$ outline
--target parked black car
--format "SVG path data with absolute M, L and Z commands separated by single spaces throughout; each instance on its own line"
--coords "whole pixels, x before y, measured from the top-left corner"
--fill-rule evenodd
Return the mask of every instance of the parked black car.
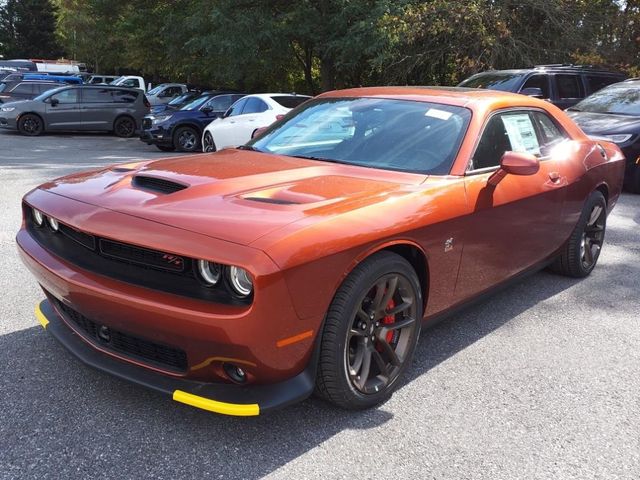
M 485 71 L 474 75 L 460 83 L 458 87 L 482 88 L 520 93 L 549 101 L 562 109 L 571 107 L 587 96 L 611 84 L 624 80 L 626 76 L 620 73 L 595 68 L 590 66 L 568 65 L 541 65 L 533 68 L 523 69 Z
M 22 100 L 30 100 L 51 89 L 60 87 L 63 83 L 53 81 L 35 80 L 19 80 L 15 81 L 4 81 L 0 82 L 0 103 L 4 103 Z
M 151 107 L 151 114 L 156 115 L 168 110 L 178 110 L 191 102 L 203 93 L 199 91 L 189 91 L 177 97 L 165 104 L 156 105 Z
M 626 157 L 625 187 L 632 192 L 640 193 L 640 79 L 633 79 L 611 85 L 586 98 L 567 110 L 568 115 L 589 135 L 602 138 L 616 143 L 622 150 Z
M 122 137 L 132 137 L 139 128 L 144 115 L 148 113 L 150 105 L 142 92 L 136 89 L 120 87 L 83 85 L 81 86 L 67 86 L 49 90 L 32 100 L 12 102 L 0 105 L 0 127 L 17 130 L 24 135 L 38 135 L 47 131 L 111 131 Z
M 141 139 L 144 143 L 156 145 L 161 151 L 173 151 L 192 152 L 201 151 L 201 139 L 203 130 L 210 122 L 219 117 L 236 101 L 247 94 L 242 93 L 221 91 L 213 91 L 204 93 L 180 109 L 171 111 L 165 111 L 158 115 L 152 114 L 145 116 L 142 126 Z

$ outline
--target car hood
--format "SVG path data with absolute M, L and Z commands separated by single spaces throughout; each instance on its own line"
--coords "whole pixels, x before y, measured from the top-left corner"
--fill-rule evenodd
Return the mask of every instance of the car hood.
M 566 111 L 572 120 L 581 127 L 584 132 L 588 134 L 601 134 L 618 133 L 635 132 L 640 130 L 640 117 L 632 116 L 601 113 L 570 111 Z
M 280 228 L 303 219 L 321 219 L 387 200 L 391 196 L 403 195 L 425 180 L 425 175 L 408 174 L 232 149 L 214 153 L 114 166 L 109 168 L 65 177 L 40 186 L 43 190 L 100 207 L 240 244 L 247 245 Z

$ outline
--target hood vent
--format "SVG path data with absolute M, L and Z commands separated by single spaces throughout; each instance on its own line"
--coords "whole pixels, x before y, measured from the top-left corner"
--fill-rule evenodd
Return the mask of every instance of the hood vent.
M 244 197 L 245 200 L 247 200 L 265 203 L 283 205 L 295 205 L 300 203 L 288 200 L 266 197 Z
M 188 188 L 188 185 L 183 184 L 160 178 L 140 175 L 134 175 L 132 182 L 132 186 L 166 194 L 170 194 Z

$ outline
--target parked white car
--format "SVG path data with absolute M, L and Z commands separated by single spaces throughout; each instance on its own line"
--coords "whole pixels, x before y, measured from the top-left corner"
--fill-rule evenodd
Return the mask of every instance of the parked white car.
M 253 134 L 257 129 L 265 127 L 278 120 L 292 109 L 311 98 L 310 96 L 280 93 L 267 93 L 261 94 L 248 95 L 237 101 L 228 109 L 222 117 L 211 122 L 205 129 L 203 133 L 202 142 L 204 152 L 213 152 L 229 146 L 243 145 L 251 139 Z
M 185 84 L 173 83 L 165 83 L 156 86 L 147 92 L 146 96 L 152 106 L 161 105 L 165 104 L 189 90 Z
M 110 83 L 112 85 L 131 88 L 135 88 L 141 90 L 146 93 L 147 87 L 143 78 L 139 76 L 120 76 L 115 80 Z

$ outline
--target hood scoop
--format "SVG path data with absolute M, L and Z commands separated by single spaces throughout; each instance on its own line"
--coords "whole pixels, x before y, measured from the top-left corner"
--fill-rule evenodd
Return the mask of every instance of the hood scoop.
M 135 175 L 132 180 L 132 186 L 164 194 L 171 194 L 186 189 L 189 185 L 184 184 L 157 177 L 142 175 Z
M 282 205 L 291 205 L 298 204 L 300 203 L 290 200 L 274 198 L 264 197 L 244 197 L 245 200 L 247 200 L 264 203 Z

